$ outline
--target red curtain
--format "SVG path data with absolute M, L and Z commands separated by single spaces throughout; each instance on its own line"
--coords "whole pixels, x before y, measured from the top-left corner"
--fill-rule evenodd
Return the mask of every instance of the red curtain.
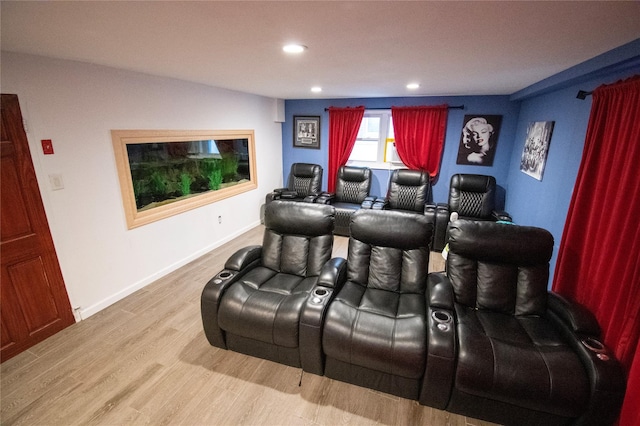
M 621 425 L 640 425 L 640 355 L 639 349 L 640 325 L 640 223 L 637 216 L 640 209 L 640 88 L 640 75 L 614 84 L 601 86 L 593 92 L 593 101 L 582 159 L 562 238 L 552 289 L 583 304 L 594 313 L 603 330 L 603 339 L 622 363 L 629 376 L 625 400 L 619 421 Z
M 408 168 L 427 171 L 433 179 L 438 174 L 440 165 L 446 129 L 448 110 L 448 105 L 434 106 L 400 107 L 392 107 L 392 115 L 396 148 L 399 157 Z
M 355 143 L 365 110 L 364 106 L 355 107 L 340 108 L 332 107 L 329 108 L 329 154 L 328 187 L 328 192 L 334 192 L 339 168 L 347 162 Z

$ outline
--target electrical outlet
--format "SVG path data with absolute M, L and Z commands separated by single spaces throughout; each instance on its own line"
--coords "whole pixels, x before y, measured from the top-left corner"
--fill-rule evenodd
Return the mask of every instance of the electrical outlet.
M 219 214 L 218 219 L 219 224 L 223 223 L 222 222 L 222 216 L 220 215 Z
M 73 314 L 76 321 L 76 322 L 81 321 L 83 320 L 82 315 L 82 311 L 81 307 L 77 307 L 73 308 Z
M 54 191 L 64 189 L 64 183 L 61 174 L 50 174 L 49 177 L 51 188 Z

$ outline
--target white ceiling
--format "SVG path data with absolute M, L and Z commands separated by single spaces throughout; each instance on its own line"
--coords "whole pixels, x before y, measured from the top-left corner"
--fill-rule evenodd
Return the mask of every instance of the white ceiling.
M 381 97 L 401 96 L 510 94 L 582 62 L 640 37 L 640 1 L 509 1 L 407 1 L 205 1 L 193 2 L 163 1 L 15 2 L 2 0 L 1 5 L 1 40 L 2 50 L 75 60 L 179 79 L 282 99 Z M 281 46 L 295 41 L 309 47 L 303 55 L 293 57 L 282 52 Z M 421 86 L 416 92 L 405 89 L 408 82 L 418 82 Z M 311 86 L 322 86 L 321 94 L 310 93 Z

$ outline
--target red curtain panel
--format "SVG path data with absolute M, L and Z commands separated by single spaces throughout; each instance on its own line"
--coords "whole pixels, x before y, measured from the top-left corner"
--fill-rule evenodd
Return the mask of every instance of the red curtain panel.
M 328 191 L 334 193 L 338 169 L 347 162 L 355 143 L 365 110 L 364 106 L 341 108 L 329 107 L 329 154 L 328 177 Z
M 639 350 L 640 322 L 640 222 L 638 217 L 640 202 L 640 74 L 621 82 L 598 87 L 593 93 L 593 100 L 583 154 L 561 242 L 552 289 L 583 304 L 595 314 L 602 328 L 604 340 L 624 366 L 628 376 L 627 392 L 619 420 L 620 425 L 640 425 L 640 355 Z
M 396 148 L 399 157 L 408 168 L 427 171 L 432 179 L 438 174 L 441 161 L 447 122 L 448 110 L 448 105 L 434 106 L 392 107 L 392 115 Z

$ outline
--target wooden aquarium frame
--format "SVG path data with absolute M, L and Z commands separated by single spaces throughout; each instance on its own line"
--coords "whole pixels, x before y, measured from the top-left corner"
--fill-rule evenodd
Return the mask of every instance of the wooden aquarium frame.
M 111 132 L 123 203 L 128 230 L 258 188 L 255 152 L 254 130 L 247 130 L 112 130 Z M 143 167 L 147 174 L 153 169 L 156 180 L 160 179 L 155 188 L 179 188 L 171 194 L 163 195 L 156 191 L 157 196 L 163 199 L 141 206 L 143 189 L 149 186 L 148 180 L 138 176 L 134 184 L 133 174 L 139 176 Z M 222 180 L 221 164 L 225 159 L 230 160 L 232 169 L 234 165 L 236 169 L 227 182 Z M 198 147 L 202 145 L 212 147 L 214 152 L 192 152 L 191 147 Z M 208 185 L 203 173 L 192 172 L 206 167 L 210 168 Z M 148 158 L 151 153 L 155 156 L 153 160 L 140 160 L 140 158 Z M 221 154 L 219 146 L 231 148 Z M 199 186 L 194 190 L 192 188 L 197 178 Z M 186 173 L 187 162 L 191 171 Z M 181 186 L 178 178 L 184 178 Z

